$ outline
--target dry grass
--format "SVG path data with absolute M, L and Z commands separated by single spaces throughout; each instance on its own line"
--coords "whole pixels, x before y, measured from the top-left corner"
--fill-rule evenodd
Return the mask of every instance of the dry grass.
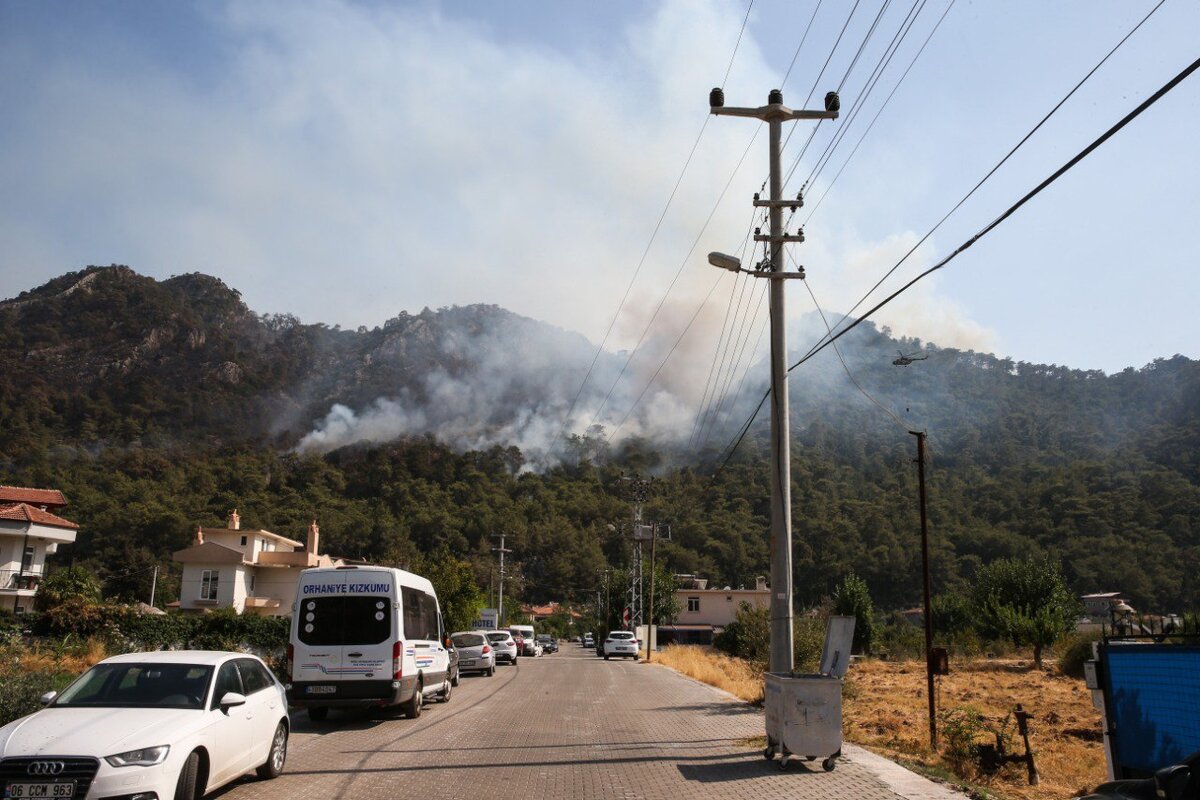
M 1082 681 L 1051 672 L 1031 670 L 1025 662 L 980 660 L 952 665 L 952 673 L 939 679 L 939 709 L 972 705 L 993 724 L 999 724 L 1018 702 L 1034 715 L 1030 732 L 1042 783 L 1036 787 L 1028 787 L 1023 765 L 1009 765 L 997 776 L 966 775 L 969 781 L 1000 797 L 1022 800 L 1071 798 L 1105 781 L 1105 763 L 1100 736 L 1100 718 Z M 887 756 L 923 766 L 936 773 L 949 769 L 945 759 L 929 749 L 924 664 L 920 662 L 887 662 L 864 660 L 852 665 L 845 692 L 844 738 Z M 702 647 L 674 646 L 666 648 L 655 661 L 756 704 L 763 697 L 762 675 L 743 660 L 731 658 Z M 1024 752 L 1019 737 L 1014 749 Z
M 110 655 L 103 641 L 92 638 L 77 646 L 70 648 L 55 648 L 37 647 L 20 652 L 17 659 L 22 669 L 33 671 L 79 674 Z
M 726 691 L 750 703 L 761 704 L 764 693 L 762 672 L 743 659 L 733 658 L 700 646 L 688 645 L 672 645 L 655 654 L 654 661 L 671 668 L 683 674 Z

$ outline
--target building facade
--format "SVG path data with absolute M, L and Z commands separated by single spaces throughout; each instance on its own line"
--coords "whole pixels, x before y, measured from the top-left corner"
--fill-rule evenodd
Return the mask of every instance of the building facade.
M 47 557 L 54 554 L 60 545 L 74 543 L 80 526 L 53 513 L 67 504 L 61 491 L 7 486 L 0 486 L 0 611 L 19 613 L 32 610 L 37 588 L 46 573 Z
M 300 571 L 306 568 L 340 566 L 343 561 L 319 553 L 319 528 L 315 520 L 311 523 L 304 543 L 261 529 L 242 529 L 236 509 L 231 512 L 225 528 L 198 528 L 192 546 L 173 553 L 173 560 L 184 565 L 178 606 L 182 611 L 197 612 L 231 607 L 238 613 L 285 616 L 291 613 Z
M 742 602 L 754 608 L 770 608 L 770 593 L 765 578 L 757 578 L 755 589 L 708 588 L 705 580 L 688 576 L 684 586 L 674 591 L 680 610 L 674 625 L 658 625 L 657 644 L 661 646 L 669 643 L 690 644 L 711 644 L 714 636 L 734 620 Z

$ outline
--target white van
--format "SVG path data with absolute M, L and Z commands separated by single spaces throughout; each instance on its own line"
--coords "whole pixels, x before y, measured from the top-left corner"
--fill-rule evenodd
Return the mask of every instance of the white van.
M 507 629 L 511 634 L 515 638 L 519 636 L 523 639 L 523 647 L 521 655 L 533 657 L 537 655 L 537 643 L 535 638 L 534 627 L 531 625 L 510 625 Z
M 290 681 L 286 688 L 290 704 L 307 708 L 309 717 L 315 721 L 326 719 L 329 709 L 377 706 L 401 706 L 407 717 L 418 717 L 424 700 L 435 695 L 448 702 L 451 691 L 450 661 L 436 593 L 429 580 L 402 570 L 371 566 L 303 569 L 298 582 L 287 655 Z

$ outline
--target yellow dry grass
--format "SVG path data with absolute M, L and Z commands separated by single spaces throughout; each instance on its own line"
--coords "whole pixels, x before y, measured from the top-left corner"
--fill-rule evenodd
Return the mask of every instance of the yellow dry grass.
M 109 656 L 104 642 L 98 639 L 89 639 L 81 645 L 66 650 L 37 647 L 20 652 L 17 658 L 22 670 L 79 674 Z
M 989 777 L 970 772 L 965 777 L 972 783 L 1000 797 L 1015 800 L 1065 799 L 1081 794 L 1105 780 L 1105 763 L 1100 736 L 1100 719 L 1081 680 L 1064 677 L 1049 671 L 1030 670 L 1025 662 L 980 660 L 952 664 L 952 674 L 939 678 L 938 697 L 940 710 L 970 705 L 996 726 L 1018 702 L 1035 716 L 1031 723 L 1032 742 L 1041 779 L 1039 787 L 1028 787 L 1023 765 L 1009 765 L 998 775 Z M 886 756 L 929 768 L 933 772 L 945 772 L 950 768 L 942 755 L 929 749 L 924 662 L 888 662 L 865 660 L 854 662 L 847 680 L 844 708 L 844 738 Z M 657 662 L 756 704 L 763 698 L 762 674 L 746 662 L 696 646 L 670 646 L 655 657 Z M 1018 736 L 1014 750 L 1024 752 Z M 979 741 L 992 741 L 986 733 Z
M 671 668 L 683 674 L 726 691 L 748 702 L 757 704 L 762 702 L 764 692 L 762 672 L 743 659 L 733 658 L 706 648 L 692 645 L 672 645 L 655 654 L 654 661 Z

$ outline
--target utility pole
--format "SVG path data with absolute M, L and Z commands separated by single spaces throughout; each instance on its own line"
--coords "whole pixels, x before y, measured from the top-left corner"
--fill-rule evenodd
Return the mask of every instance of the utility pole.
M 936 712 L 934 685 L 933 641 L 928 540 L 925 471 L 925 432 L 910 431 L 917 439 L 917 458 L 919 485 L 919 498 L 921 533 L 921 546 L 923 585 L 923 607 L 929 731 L 931 748 L 936 752 L 938 744 L 937 737 Z
M 492 535 L 492 539 L 499 538 L 500 542 L 500 546 L 491 548 L 492 552 L 499 552 L 499 561 L 498 592 L 499 600 L 497 608 L 497 628 L 502 628 L 504 624 L 505 619 L 503 603 L 504 601 L 505 555 L 513 551 L 505 548 L 505 534 Z
M 653 649 L 656 644 L 656 626 L 654 620 L 655 590 L 656 561 L 655 557 L 656 543 L 663 529 L 667 530 L 667 534 L 664 538 L 670 539 L 670 525 L 660 525 L 656 523 L 652 527 L 651 551 L 650 560 L 650 588 L 648 600 L 647 633 L 647 663 L 651 662 Z
M 783 93 L 776 88 L 769 93 L 767 105 L 756 108 L 724 107 L 724 90 L 715 87 L 709 95 L 711 114 L 754 118 L 767 122 L 769 127 L 770 199 L 765 201 L 755 195 L 754 206 L 769 208 L 770 234 L 764 236 L 756 229 L 755 242 L 770 242 L 771 255 L 769 269 L 744 271 L 736 258 L 715 253 L 708 258 L 716 266 L 770 279 L 771 375 L 771 453 L 772 457 L 770 549 L 771 555 L 771 609 L 769 665 L 770 672 L 789 673 L 793 670 L 793 592 L 790 483 L 790 456 L 784 279 L 805 277 L 803 272 L 785 273 L 785 243 L 804 241 L 803 230 L 789 236 L 783 226 L 782 212 L 785 207 L 796 208 L 803 204 L 802 197 L 786 200 L 782 197 L 783 181 L 781 170 L 781 131 L 783 122 L 804 119 L 836 119 L 841 104 L 835 91 L 825 95 L 825 111 L 791 109 L 783 105 Z
M 153 570 L 152 583 L 150 598 L 150 606 L 154 607 L 157 579 L 159 569 L 159 565 L 155 565 Z

